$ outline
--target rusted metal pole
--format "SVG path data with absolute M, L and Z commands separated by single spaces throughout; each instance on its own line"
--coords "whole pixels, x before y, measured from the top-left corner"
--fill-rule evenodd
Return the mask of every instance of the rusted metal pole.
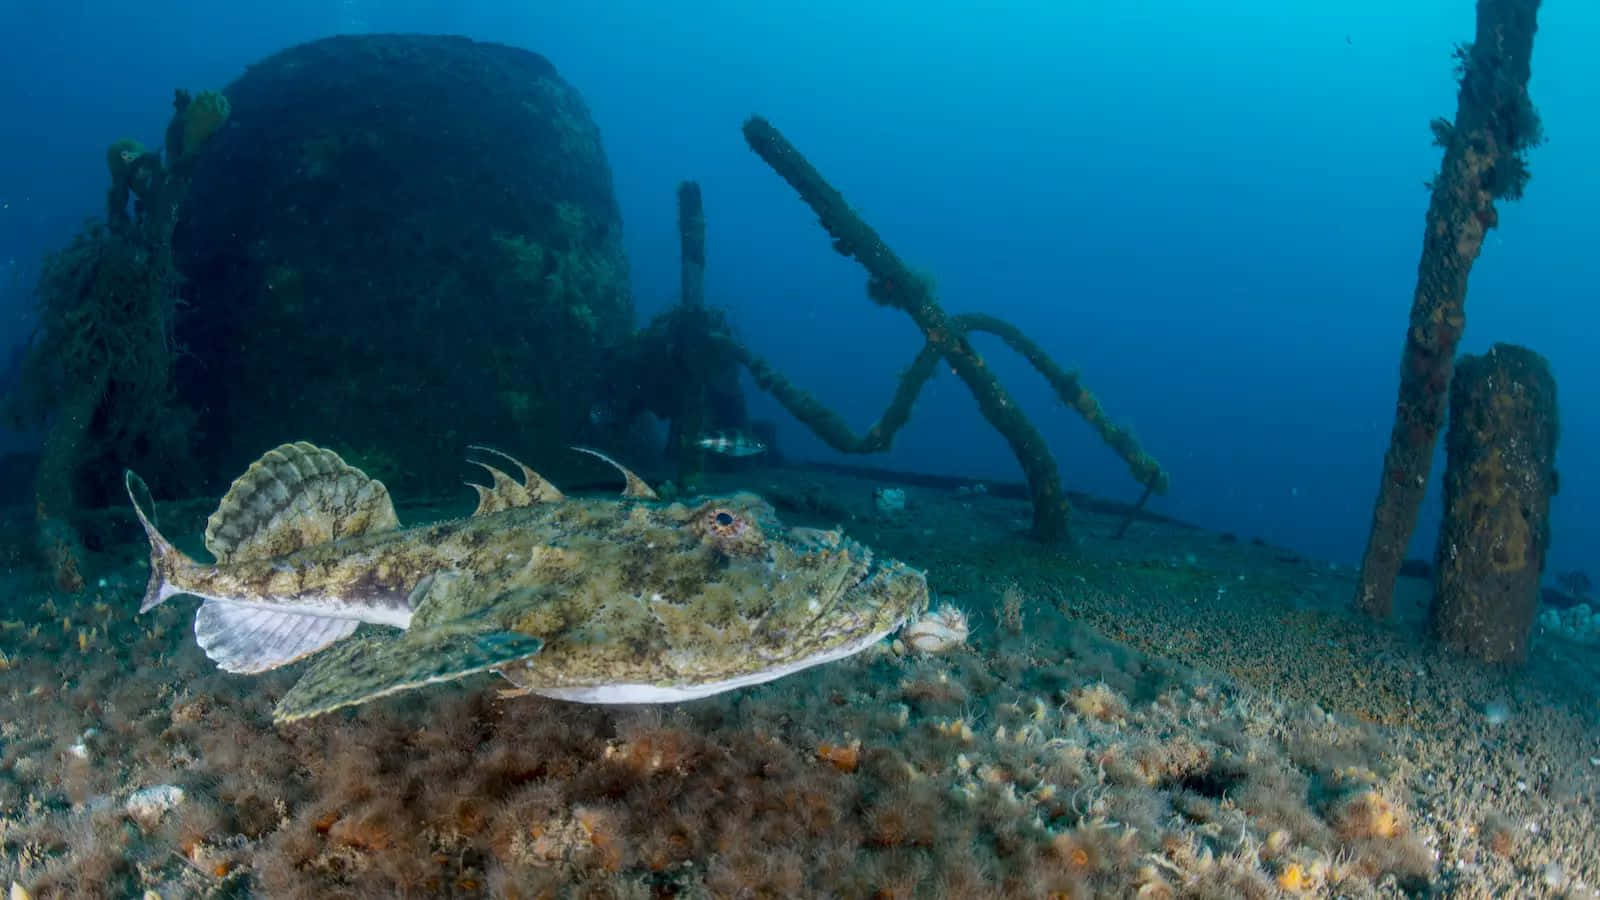
M 697 182 L 686 180 L 678 186 L 678 217 L 681 252 L 681 301 L 684 306 L 698 308 L 704 306 L 705 243 L 706 227 L 701 190 Z
M 838 252 L 856 259 L 869 273 L 867 292 L 874 301 L 906 312 L 932 345 L 970 389 L 984 418 L 1006 439 L 1022 468 L 1030 490 L 1033 508 L 1032 535 L 1043 542 L 1068 539 L 1068 506 L 1056 467 L 1044 440 L 970 344 L 964 331 L 941 308 L 928 281 L 912 271 L 785 137 L 762 117 L 751 117 L 742 129 L 750 147 L 797 191 L 818 216 Z
M 697 182 L 687 180 L 680 183 L 678 190 L 678 219 L 680 238 L 681 270 L 680 324 L 675 345 L 679 354 L 697 354 L 705 351 L 702 345 L 710 340 L 703 332 L 705 324 L 705 240 L 706 228 L 701 191 Z M 681 370 L 696 375 L 689 383 L 682 385 L 683 401 L 678 414 L 671 423 L 669 442 L 677 461 L 679 479 L 688 488 L 705 469 L 706 453 L 696 442 L 708 425 L 709 387 L 704 379 L 706 374 L 703 366 L 684 365 Z
M 1529 176 L 1524 153 L 1540 140 L 1539 120 L 1526 91 L 1540 0 L 1478 0 L 1476 42 L 1457 51 L 1461 74 L 1455 122 L 1436 120 L 1432 128 L 1445 153 L 1440 173 L 1432 184 L 1418 276 L 1403 353 L 1396 411 L 1354 603 L 1364 612 L 1383 619 L 1391 613 L 1396 578 L 1414 530 L 1425 491 L 1437 438 L 1444 422 L 1455 351 L 1465 323 L 1464 304 L 1469 274 L 1487 231 L 1497 225 L 1496 199 L 1518 199 Z

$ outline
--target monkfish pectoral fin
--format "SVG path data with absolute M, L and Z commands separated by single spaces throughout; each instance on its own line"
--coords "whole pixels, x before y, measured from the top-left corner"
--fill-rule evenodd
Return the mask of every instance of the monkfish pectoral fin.
M 461 633 L 500 630 L 520 630 L 515 625 L 521 613 L 537 608 L 544 598 L 554 596 L 548 587 L 520 587 L 491 596 L 469 575 L 451 570 L 426 576 L 411 593 L 413 614 L 408 630 L 417 633 L 425 631 Z
M 407 603 L 412 612 L 408 630 L 420 630 L 438 627 L 472 617 L 490 603 L 485 599 L 483 590 L 471 572 L 454 569 L 447 569 L 431 573 L 422 578 L 409 594 Z M 486 625 L 471 630 L 491 630 Z
M 310 615 L 207 599 L 196 611 L 194 629 L 198 645 L 224 671 L 243 674 L 255 674 L 283 666 L 320 651 L 352 634 L 360 624 L 359 620 Z
M 471 632 L 426 630 L 397 636 L 376 635 L 343 643 L 321 658 L 302 679 L 283 696 L 274 711 L 274 720 L 281 723 L 296 721 L 391 694 L 490 670 L 533 656 L 543 648 L 543 641 L 536 637 L 500 630 Z

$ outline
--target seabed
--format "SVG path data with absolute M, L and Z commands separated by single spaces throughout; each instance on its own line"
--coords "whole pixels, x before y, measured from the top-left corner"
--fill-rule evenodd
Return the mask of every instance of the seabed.
M 862 897 L 1593 897 L 1600 882 L 1600 653 L 1541 633 L 1528 668 L 1513 674 L 1456 660 L 1421 637 L 1428 583 L 1406 583 L 1397 622 L 1378 626 L 1349 612 L 1356 572 L 1245 539 L 1141 517 L 1117 540 L 1122 514 L 1080 503 L 1071 549 L 1026 541 L 1027 502 L 987 493 L 908 485 L 905 514 L 881 518 L 872 495 L 885 481 L 825 471 L 783 468 L 709 477 L 708 491 L 752 489 L 775 501 L 788 524 L 839 525 L 878 552 L 925 568 L 938 600 L 964 609 L 974 625 L 966 646 L 926 657 L 884 643 L 858 656 L 759 687 L 669 707 L 591 707 L 529 697 L 500 700 L 492 676 L 431 688 L 279 729 L 269 713 L 299 668 L 252 677 L 221 674 L 193 644 L 191 601 L 135 616 L 146 575 L 144 541 L 130 514 L 104 530 L 122 536 L 80 596 L 54 594 L 26 555 L 32 511 L 18 509 L 4 522 L 7 599 L 0 624 L 0 882 L 33 897 Z M 163 527 L 191 551 L 212 502 L 162 505 Z M 400 507 L 406 522 L 466 513 L 462 506 Z

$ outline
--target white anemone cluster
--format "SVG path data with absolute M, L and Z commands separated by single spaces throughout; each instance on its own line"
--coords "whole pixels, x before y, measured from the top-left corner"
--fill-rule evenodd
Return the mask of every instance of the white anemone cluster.
M 1547 607 L 1539 614 L 1538 623 L 1542 628 L 1559 634 L 1566 639 L 1593 644 L 1600 644 L 1600 616 L 1586 602 L 1564 609 L 1558 609 Z
M 905 627 L 900 636 L 900 640 L 906 648 L 914 652 L 925 654 L 941 653 L 963 646 L 969 636 L 969 626 L 966 614 L 952 605 L 946 604 L 927 614 Z

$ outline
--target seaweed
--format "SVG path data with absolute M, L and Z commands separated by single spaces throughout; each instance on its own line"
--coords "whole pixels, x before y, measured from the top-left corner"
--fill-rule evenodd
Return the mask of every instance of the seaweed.
M 159 153 L 145 151 L 138 142 L 124 138 L 108 146 L 106 157 L 111 180 L 106 222 L 89 222 L 67 246 L 47 256 L 35 288 L 37 326 L 22 357 L 17 383 L 5 398 L 5 410 L 14 427 L 45 429 L 34 494 L 39 547 L 61 589 L 74 592 L 83 588 L 82 539 L 71 518 L 81 506 L 101 505 L 115 494 L 116 465 L 94 465 L 109 460 L 179 477 L 184 471 L 186 436 L 194 417 L 177 402 L 172 377 L 176 353 L 172 329 L 180 277 L 172 262 L 171 243 L 175 213 L 188 187 L 184 175 L 163 167 Z M 188 93 L 175 93 L 173 127 L 181 128 L 191 107 Z

